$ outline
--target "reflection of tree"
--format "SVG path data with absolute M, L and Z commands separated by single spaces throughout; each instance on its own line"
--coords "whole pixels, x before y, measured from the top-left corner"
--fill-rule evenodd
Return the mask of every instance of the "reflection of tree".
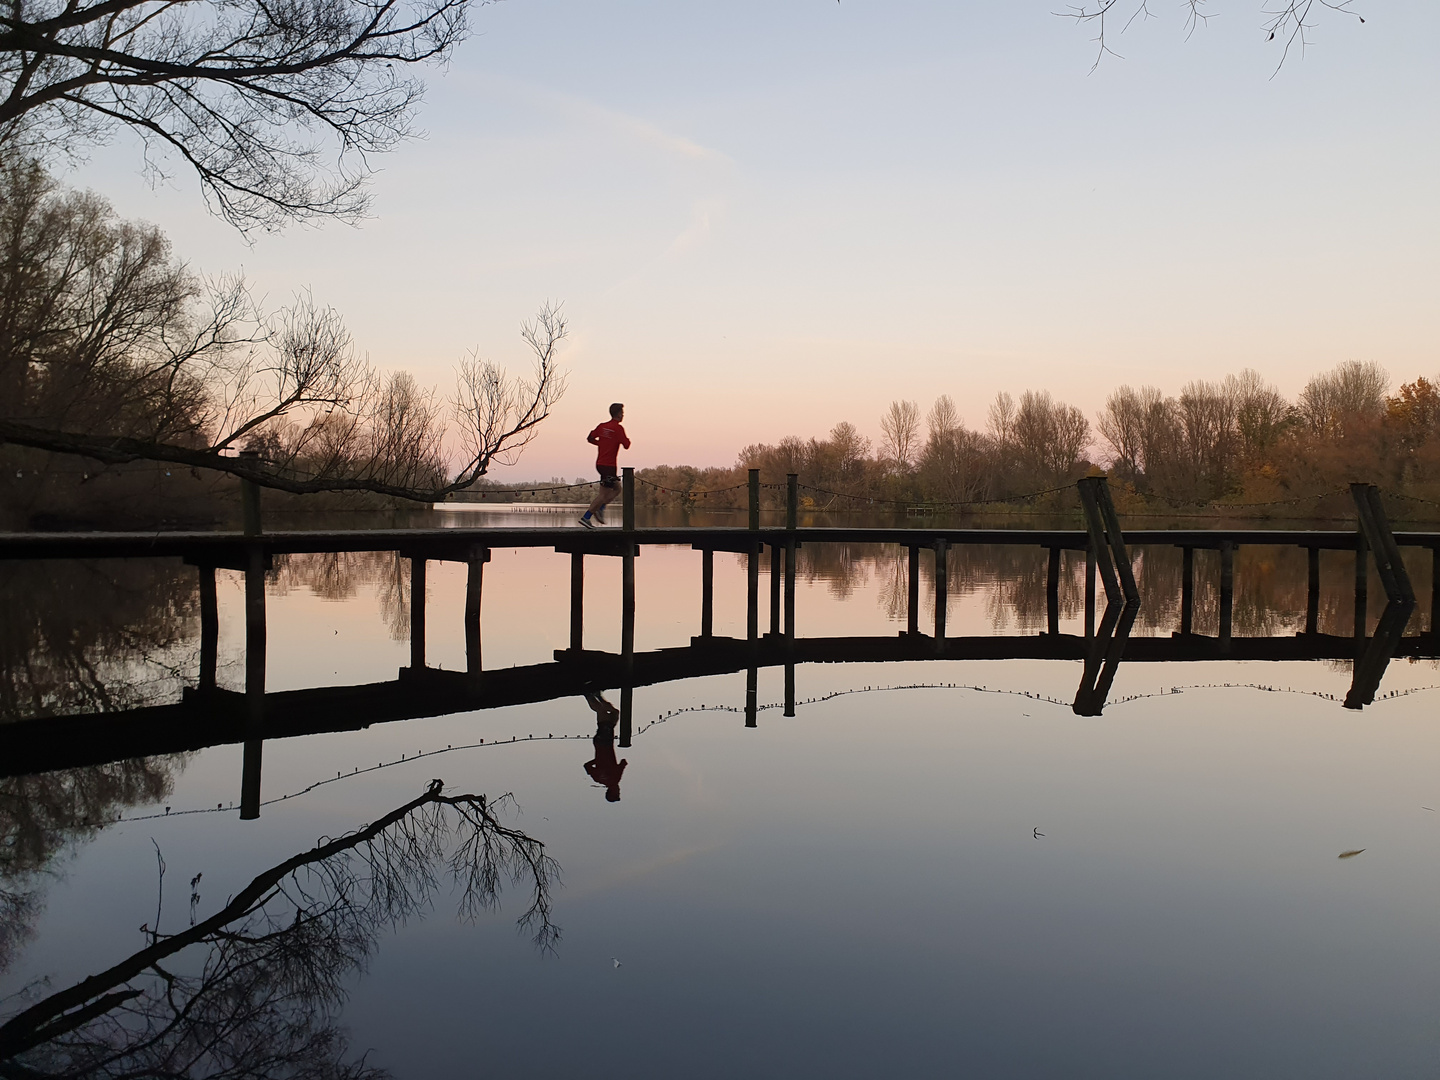
M 337 552 L 278 556 L 266 584 L 271 592 L 280 595 L 297 588 L 307 588 L 322 599 L 343 600 L 354 596 L 361 587 L 376 587 L 381 614 L 394 640 L 407 640 L 410 632 L 410 562 L 397 552 L 377 551 L 373 552 Z
M 529 887 L 529 905 L 518 920 L 542 949 L 552 948 L 560 933 L 550 920 L 550 890 L 559 870 L 540 842 L 504 824 L 496 814 L 503 801 L 470 794 L 445 796 L 435 780 L 425 793 L 348 836 L 324 842 L 259 874 L 215 914 L 175 934 L 148 927 L 149 945 L 108 969 L 34 1003 L 0 1025 L 0 1075 L 70 1077 L 378 1077 L 385 1074 L 361 1061 L 347 1061 L 346 1039 L 336 1020 L 345 980 L 372 955 L 379 935 L 429 907 L 444 870 L 460 891 L 460 914 L 467 919 L 496 906 L 504 881 Z
M 0 563 L 0 607 L 7 615 L 0 623 L 0 720 L 82 711 L 107 711 L 147 703 L 167 693 L 178 693 L 179 674 L 163 654 L 180 646 L 195 634 L 198 610 L 194 571 L 170 562 L 144 560 L 68 561 L 56 564 Z
M 123 807 L 159 802 L 171 792 L 178 757 L 135 760 L 0 780 L 0 971 L 7 969 L 18 947 L 30 936 L 32 922 L 40 910 L 43 875 L 52 869 L 56 859 L 91 837 Z

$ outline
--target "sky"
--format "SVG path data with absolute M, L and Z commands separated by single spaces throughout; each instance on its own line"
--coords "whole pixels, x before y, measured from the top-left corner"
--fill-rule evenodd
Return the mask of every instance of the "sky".
M 730 464 L 744 444 L 822 434 L 844 419 L 878 440 L 880 414 L 890 401 L 951 395 L 968 425 L 981 428 L 996 392 L 1044 389 L 1094 417 L 1115 385 L 1150 383 L 1174 394 L 1186 381 L 1254 368 L 1293 396 L 1311 375 L 1346 360 L 1378 360 L 1397 382 L 1440 370 L 1440 63 L 1440 6 L 1425 0 L 1358 0 L 1353 13 L 1319 12 L 1309 46 L 1279 67 L 1280 43 L 1265 41 L 1261 0 L 1209 0 L 1210 20 L 1189 34 L 1180 2 L 1152 3 L 1153 18 L 1134 21 L 1097 66 L 1092 30 L 1056 15 L 1056 0 L 729 0 L 504 0 L 472 11 L 472 35 L 428 81 L 417 138 L 378 160 L 371 219 L 244 237 L 206 212 L 195 180 L 177 167 L 168 182 L 148 183 L 138 146 L 121 136 L 66 178 L 104 193 L 123 215 L 157 223 L 195 270 L 215 274 L 239 270 L 275 304 L 304 289 L 340 312 L 370 360 L 450 392 L 455 362 L 471 350 L 523 372 L 529 363 L 519 326 L 546 301 L 563 303 L 572 331 L 562 353 L 570 388 L 536 440 L 500 480 L 589 475 L 594 454 L 582 439 L 621 400 L 633 446 L 623 464 Z

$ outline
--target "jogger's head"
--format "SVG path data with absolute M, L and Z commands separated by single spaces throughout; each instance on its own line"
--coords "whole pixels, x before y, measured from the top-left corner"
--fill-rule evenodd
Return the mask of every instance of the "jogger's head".
M 609 412 L 612 419 L 619 420 L 623 419 L 624 409 L 623 403 L 614 403 L 609 406 Z

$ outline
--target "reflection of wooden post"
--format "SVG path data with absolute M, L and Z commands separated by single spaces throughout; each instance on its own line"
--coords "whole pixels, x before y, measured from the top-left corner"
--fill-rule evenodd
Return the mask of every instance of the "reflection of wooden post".
M 246 682 L 245 691 L 247 707 L 246 733 L 242 768 L 241 819 L 257 819 L 260 813 L 261 751 L 265 716 L 266 630 L 264 550 L 258 543 L 249 547 L 245 584 L 246 602 Z
M 1087 545 L 1086 552 L 1085 587 L 1085 636 L 1092 639 L 1095 634 L 1096 602 L 1096 558 L 1094 549 Z
M 216 570 L 214 566 L 198 566 L 201 634 L 200 653 L 199 688 L 206 691 L 215 689 L 218 660 L 218 608 L 216 586 Z
M 1232 632 L 1233 592 L 1233 564 L 1234 544 L 1228 540 L 1221 540 L 1220 545 L 1221 568 L 1220 585 L 1220 616 L 1219 637 L 1221 648 L 1226 650 L 1230 647 Z
M 770 593 L 769 602 L 770 624 L 770 633 L 778 636 L 781 629 L 781 547 L 773 542 L 770 546 Z
M 1318 632 L 1318 614 L 1320 587 L 1320 571 L 1319 560 L 1320 552 L 1318 547 L 1308 547 L 1307 552 L 1307 604 L 1305 633 L 1314 634 Z
M 581 651 L 583 647 L 584 558 L 583 552 L 572 552 L 571 579 L 570 642 L 570 649 L 575 652 Z
M 467 581 L 464 617 L 465 627 L 467 672 L 473 681 L 478 681 L 482 671 L 481 636 L 481 610 L 484 564 L 489 560 L 491 552 L 488 548 L 475 547 L 471 549 L 467 564 Z
M 793 661 L 787 661 L 784 667 L 784 691 L 785 699 L 783 716 L 790 717 L 795 717 L 795 666 Z
M 1057 547 L 1051 547 L 1049 551 L 1046 592 L 1047 596 L 1047 629 L 1049 634 L 1059 635 L 1059 610 L 1058 593 L 1061 549 Z
M 701 637 L 710 638 L 713 633 L 714 590 L 713 575 L 714 553 L 709 548 L 702 550 L 702 582 Z
M 934 545 L 935 571 L 935 655 L 943 655 L 945 647 L 948 584 L 946 563 L 947 543 L 944 539 L 938 539 Z
M 410 666 L 413 672 L 420 672 L 425 666 L 425 617 L 426 591 L 426 560 L 421 555 L 411 555 L 411 659 Z
M 1354 636 L 1357 641 L 1363 641 L 1366 635 L 1368 588 L 1368 546 L 1363 531 L 1357 530 L 1356 536 L 1354 618 Z
M 919 568 L 919 548 L 911 545 L 908 549 L 907 574 L 907 632 L 911 635 L 918 635 L 920 569 Z

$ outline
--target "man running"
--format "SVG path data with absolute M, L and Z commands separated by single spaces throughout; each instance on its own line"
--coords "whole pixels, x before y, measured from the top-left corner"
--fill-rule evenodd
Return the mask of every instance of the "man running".
M 598 447 L 596 466 L 600 477 L 600 487 L 591 503 L 579 520 L 580 524 L 587 528 L 594 528 L 594 521 L 605 524 L 603 508 L 621 494 L 621 485 L 617 469 L 617 456 L 619 448 L 629 449 L 631 444 L 621 423 L 624 416 L 624 405 L 616 402 L 609 407 L 610 419 L 597 426 L 587 437 L 588 442 Z

